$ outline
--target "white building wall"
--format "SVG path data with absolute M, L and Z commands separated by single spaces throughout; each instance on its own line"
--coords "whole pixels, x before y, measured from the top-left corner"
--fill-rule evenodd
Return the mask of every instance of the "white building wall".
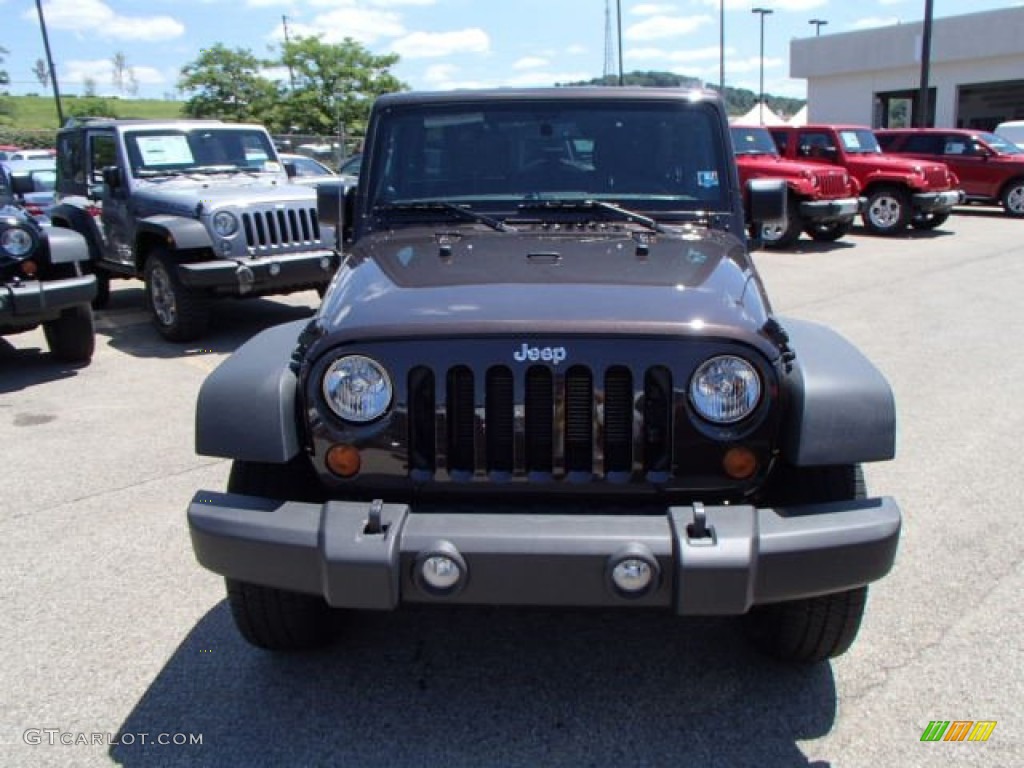
M 849 123 L 871 125 L 874 111 L 874 93 L 917 89 L 920 84 L 920 57 L 923 23 L 919 23 L 793 40 L 790 51 L 790 76 L 808 80 L 808 122 Z M 1024 79 L 1024 6 L 1009 9 L 938 19 L 933 22 L 932 50 L 929 85 L 936 90 L 936 126 L 956 126 L 959 86 Z

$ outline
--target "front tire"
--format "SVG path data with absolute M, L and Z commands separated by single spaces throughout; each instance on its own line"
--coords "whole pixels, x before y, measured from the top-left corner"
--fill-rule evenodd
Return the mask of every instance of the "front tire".
M 851 230 L 853 226 L 853 218 L 843 221 L 837 221 L 820 224 L 812 224 L 805 228 L 805 232 L 814 240 L 820 242 L 835 242 L 848 234 Z
M 144 275 L 147 302 L 154 323 L 159 333 L 168 340 L 178 342 L 191 341 L 201 336 L 206 330 L 209 319 L 209 301 L 205 295 L 192 290 L 182 284 L 177 274 L 176 266 L 166 251 L 161 249 L 150 254 L 145 264 Z
M 889 236 L 897 234 L 906 229 L 911 219 L 910 205 L 907 193 L 898 187 L 888 186 L 883 186 L 877 188 L 869 194 L 863 217 L 864 226 L 875 235 Z
M 250 645 L 273 651 L 299 651 L 325 646 L 333 640 L 332 611 L 322 597 L 294 592 L 228 578 L 225 582 L 230 611 L 239 632 Z M 228 492 L 285 500 L 289 499 L 313 502 L 323 501 L 318 479 L 305 456 L 300 455 L 287 464 L 269 464 L 237 461 L 233 463 L 228 482 Z
M 792 247 L 799 239 L 802 229 L 802 224 L 799 213 L 799 203 L 791 195 L 787 199 L 787 207 L 785 219 L 779 221 L 766 223 L 761 227 L 761 238 L 766 248 L 773 249 L 784 249 Z
M 918 230 L 926 231 L 935 229 L 945 223 L 950 215 L 949 211 L 942 213 L 925 213 L 916 215 L 911 222 L 912 227 Z
M 862 586 L 847 591 L 772 604 L 754 606 L 743 619 L 748 638 L 761 651 L 784 662 L 814 663 L 838 656 L 848 650 L 858 635 L 866 602 L 868 587 Z M 864 498 L 866 494 L 860 466 L 850 465 L 799 468 L 786 465 L 776 469 L 767 489 L 768 503 L 780 506 Z
M 1008 184 L 1001 196 L 1001 202 L 1007 214 L 1014 217 L 1024 217 L 1024 179 L 1016 179 Z
M 60 361 L 72 363 L 86 363 L 90 361 L 95 349 L 95 334 L 92 310 L 89 305 L 80 305 L 63 310 L 58 318 L 44 323 L 43 330 L 51 354 Z

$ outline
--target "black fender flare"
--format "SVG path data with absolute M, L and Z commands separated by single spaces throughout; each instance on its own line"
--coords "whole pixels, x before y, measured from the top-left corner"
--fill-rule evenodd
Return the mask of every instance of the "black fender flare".
M 893 393 L 882 373 L 849 341 L 826 326 L 803 320 L 779 318 L 789 337 L 789 346 L 795 354 L 791 370 L 782 381 L 789 407 L 787 423 L 782 436 L 782 451 L 788 463 L 799 466 L 836 465 L 889 460 L 895 456 L 896 414 Z
M 53 225 L 53 230 L 64 229 L 76 232 L 84 238 L 87 246 L 89 259 L 94 263 L 100 261 L 102 256 L 102 236 L 95 220 L 90 214 L 78 206 L 62 203 L 54 207 L 50 212 L 50 218 Z
M 147 242 L 158 241 L 170 249 L 179 251 L 212 249 L 213 243 L 208 231 L 202 222 L 198 220 L 168 215 L 154 215 L 138 221 L 136 232 L 136 256 L 139 271 L 141 272 L 145 255 L 150 249 L 145 247 Z
M 298 320 L 270 328 L 256 335 L 240 347 L 208 376 L 201 387 L 197 403 L 195 428 L 196 450 L 198 454 L 261 463 L 285 463 L 300 452 L 297 403 L 297 377 L 291 366 L 291 359 L 300 334 L 309 321 Z

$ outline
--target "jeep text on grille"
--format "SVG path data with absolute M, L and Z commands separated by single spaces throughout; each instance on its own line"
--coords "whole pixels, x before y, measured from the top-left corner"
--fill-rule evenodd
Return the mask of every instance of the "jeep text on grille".
M 247 297 L 315 288 L 324 290 L 339 262 L 333 228 L 320 226 L 315 190 L 290 183 L 267 132 L 262 126 L 201 121 L 88 120 L 70 123 L 58 133 L 58 193 L 62 199 L 51 215 L 55 226 L 78 230 L 89 242 L 92 270 L 99 280 L 98 307 L 109 298 L 109 279 L 116 277 L 141 277 L 145 282 L 148 305 L 158 331 L 168 339 L 182 341 L 200 336 L 207 325 L 210 300 L 224 296 Z
M 568 89 L 389 95 L 378 100 L 371 117 L 359 183 L 343 199 L 348 255 L 314 319 L 271 328 L 248 342 L 206 380 L 197 407 L 197 451 L 233 459 L 227 493 L 199 490 L 187 513 L 198 562 L 225 576 L 233 616 L 245 639 L 269 650 L 314 646 L 331 639 L 331 608 L 392 610 L 411 602 L 656 607 L 682 614 L 737 614 L 760 647 L 786 660 L 815 661 L 844 652 L 857 635 L 869 583 L 885 575 L 894 559 L 901 514 L 891 497 L 865 497 L 859 464 L 893 457 L 895 408 L 886 380 L 853 346 L 823 326 L 774 315 L 748 251 L 767 223 L 784 218 L 786 183 L 756 178 L 741 186 L 722 104 L 714 94 L 622 88 Z

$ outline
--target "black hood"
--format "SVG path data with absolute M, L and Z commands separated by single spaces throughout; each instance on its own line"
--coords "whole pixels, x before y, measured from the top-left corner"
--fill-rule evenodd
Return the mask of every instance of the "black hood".
M 733 235 L 700 227 L 681 227 L 663 234 L 630 225 L 537 226 L 526 231 L 502 232 L 476 226 L 443 229 L 415 227 L 363 237 L 345 262 L 315 321 L 329 344 L 392 338 L 481 336 L 501 334 L 690 335 L 739 339 L 772 349 L 759 333 L 770 311 L 759 281 L 745 253 L 745 245 Z

